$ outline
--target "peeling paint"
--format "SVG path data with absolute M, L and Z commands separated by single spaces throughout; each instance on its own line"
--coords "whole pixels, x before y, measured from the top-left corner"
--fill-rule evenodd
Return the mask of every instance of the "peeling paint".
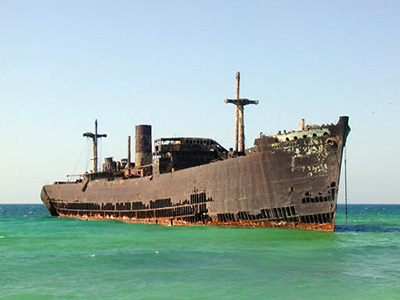
M 256 139 L 253 147 L 240 155 L 231 155 L 215 142 L 207 139 L 197 138 L 184 139 L 180 138 L 161 140 L 179 142 L 178 148 L 173 142 L 158 148 L 157 153 L 167 154 L 172 151 L 190 153 L 190 149 L 196 147 L 196 156 L 199 152 L 208 152 L 209 147 L 222 154 L 217 159 L 192 167 L 175 166 L 176 160 L 170 161 L 171 167 L 148 176 L 117 176 L 113 173 L 89 174 L 87 180 L 72 182 L 59 182 L 43 187 L 41 195 L 42 200 L 52 215 L 87 220 L 119 220 L 123 222 L 186 226 L 191 225 L 200 226 L 209 225 L 254 228 L 291 228 L 333 231 L 336 213 L 337 191 L 340 173 L 342 152 L 349 130 L 347 117 L 341 117 L 338 124 L 325 126 L 274 136 L 261 136 Z

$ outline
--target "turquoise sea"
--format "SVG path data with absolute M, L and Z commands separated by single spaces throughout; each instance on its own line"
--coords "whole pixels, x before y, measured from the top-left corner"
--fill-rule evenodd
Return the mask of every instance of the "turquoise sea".
M 344 207 L 340 205 L 335 233 L 274 229 L 245 229 L 210 227 L 170 227 L 155 225 L 127 224 L 116 221 L 85 221 L 51 217 L 43 205 L 0 205 L 0 299 L 400 299 L 400 205 L 349 205 L 348 226 L 344 225 Z

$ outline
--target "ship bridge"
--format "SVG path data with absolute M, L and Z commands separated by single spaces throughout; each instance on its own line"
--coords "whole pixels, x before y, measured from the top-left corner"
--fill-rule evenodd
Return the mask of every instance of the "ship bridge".
M 227 157 L 228 151 L 214 140 L 206 138 L 184 137 L 178 138 L 162 138 L 154 140 L 155 150 L 153 154 L 154 173 L 166 173 L 209 163 L 213 161 L 225 159 Z

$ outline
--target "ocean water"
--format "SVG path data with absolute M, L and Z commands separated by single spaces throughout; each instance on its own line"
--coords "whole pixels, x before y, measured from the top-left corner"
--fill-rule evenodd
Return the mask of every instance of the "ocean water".
M 335 233 L 274 229 L 245 229 L 210 227 L 170 227 L 155 225 L 127 224 L 116 221 L 85 221 L 51 217 L 43 205 L 0 205 L 0 299 L 400 299 L 400 205 L 349 205 L 348 226 L 344 224 L 344 207 L 340 205 Z

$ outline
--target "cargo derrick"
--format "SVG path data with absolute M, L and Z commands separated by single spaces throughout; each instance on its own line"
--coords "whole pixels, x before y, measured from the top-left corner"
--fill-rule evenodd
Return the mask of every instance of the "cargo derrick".
M 82 179 L 75 182 L 58 182 L 43 187 L 41 197 L 51 214 L 56 216 L 89 219 L 117 219 L 127 222 L 172 225 L 214 225 L 238 227 L 262 227 L 293 228 L 332 231 L 334 227 L 339 180 L 343 149 L 349 130 L 348 117 L 341 117 L 336 125 L 307 126 L 303 119 L 300 131 L 286 132 L 275 135 L 261 135 L 255 140 L 254 147 L 244 149 L 243 106 L 254 100 L 239 99 L 239 82 L 240 74 L 237 74 L 237 96 L 235 100 L 226 99 L 226 103 L 234 103 L 239 113 L 235 123 L 235 150 L 228 151 L 214 140 L 203 138 L 162 138 L 154 140 L 154 153 L 151 148 L 151 128 L 148 124 L 136 126 L 136 148 L 135 163 L 130 162 L 130 138 L 128 138 L 128 158 L 116 163 L 109 157 L 103 165 L 103 171 L 85 174 Z

